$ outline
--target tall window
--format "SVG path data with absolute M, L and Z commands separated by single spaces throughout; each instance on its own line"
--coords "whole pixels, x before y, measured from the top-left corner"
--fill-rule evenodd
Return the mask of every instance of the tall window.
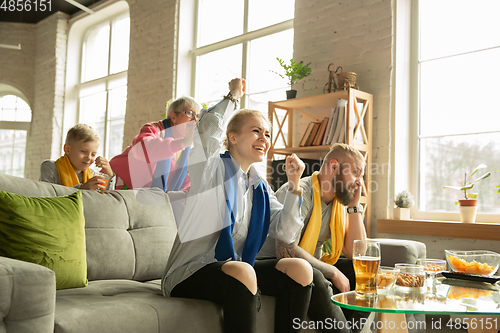
M 478 214 L 485 214 L 500 214 L 500 197 L 494 187 L 500 183 L 500 172 L 494 172 L 500 169 L 500 103 L 498 95 L 500 88 L 500 33 L 500 22 L 495 16 L 500 10 L 500 2 L 496 0 L 478 0 L 472 5 L 468 0 L 419 0 L 418 5 L 418 23 L 419 27 L 418 44 L 418 108 L 419 112 L 418 127 L 418 137 L 415 142 L 418 154 L 419 171 L 417 180 L 419 197 L 417 209 L 421 212 L 433 212 L 458 212 L 454 202 L 462 197 L 461 191 L 442 188 L 447 185 L 459 185 L 465 176 L 465 172 L 469 173 L 480 163 L 487 165 L 487 169 L 479 170 L 474 179 L 487 171 L 494 173 L 491 177 L 475 184 L 472 192 L 478 192 Z M 492 219 L 487 216 L 483 215 L 483 220 Z
M 200 102 L 210 103 L 218 100 L 227 93 L 227 82 L 236 77 L 244 77 L 248 82 L 246 95 L 242 102 L 242 106 L 259 110 L 267 113 L 267 101 L 272 100 L 281 100 L 285 98 L 286 82 L 271 71 L 281 72 L 276 57 L 281 58 L 288 62 L 293 54 L 293 32 L 294 0 L 278 0 L 274 1 L 254 0 L 198 0 L 197 46 L 193 51 L 196 63 L 195 96 Z
M 81 82 L 79 86 L 79 122 L 87 124 L 93 127 L 102 139 L 98 154 L 103 155 L 110 158 L 122 152 L 124 121 L 126 106 L 130 24 L 129 14 L 125 14 L 114 18 L 88 30 L 84 39 L 82 50 Z
M 0 173 L 7 174 L 20 177 L 24 177 L 26 143 L 27 135 L 30 126 L 31 118 L 31 110 L 28 104 L 22 99 L 14 95 L 6 95 L 0 98 Z

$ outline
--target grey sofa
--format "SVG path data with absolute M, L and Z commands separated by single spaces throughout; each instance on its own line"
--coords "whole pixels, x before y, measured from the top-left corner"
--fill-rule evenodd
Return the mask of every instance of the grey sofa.
M 133 191 L 111 191 L 103 195 L 92 191 L 82 191 L 84 207 L 86 241 L 88 286 L 83 288 L 56 290 L 54 273 L 50 269 L 34 264 L 8 258 L 0 257 L 0 333 L 89 332 L 156 332 L 222 332 L 222 315 L 220 306 L 208 301 L 162 297 L 160 282 L 176 232 L 176 226 L 168 196 L 153 190 L 147 190 L 139 194 Z M 27 196 L 62 196 L 72 193 L 76 189 L 0 174 L 0 190 Z M 425 245 L 415 242 L 386 240 L 382 242 L 383 265 L 395 262 L 415 262 L 417 257 L 425 257 Z M 272 332 L 274 319 L 274 298 L 263 296 L 261 309 L 258 315 L 258 332 Z M 391 247 L 384 251 L 386 242 Z

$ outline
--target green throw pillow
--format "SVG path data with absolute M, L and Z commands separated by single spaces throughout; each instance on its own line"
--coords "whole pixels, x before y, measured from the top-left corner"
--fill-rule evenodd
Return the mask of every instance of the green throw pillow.
M 5 192 L 0 190 L 0 256 L 8 257 L 41 265 L 54 271 L 56 278 L 56 289 L 83 287 L 87 285 L 87 276 L 86 253 L 82 192 L 77 191 L 67 196 L 59 197 L 28 197 Z

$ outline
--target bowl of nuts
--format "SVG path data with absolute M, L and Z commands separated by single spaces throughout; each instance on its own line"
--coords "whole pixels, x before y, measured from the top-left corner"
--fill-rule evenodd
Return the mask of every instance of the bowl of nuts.
M 377 290 L 378 292 L 390 289 L 394 284 L 396 280 L 399 270 L 393 267 L 381 266 L 380 265 L 377 275 Z
M 418 264 L 424 266 L 424 270 L 430 275 L 434 274 L 438 274 L 446 270 L 446 261 L 441 259 L 418 259 Z
M 399 272 L 395 282 L 396 287 L 409 288 L 423 288 L 425 284 L 425 273 L 424 266 L 422 265 L 408 264 L 404 264 L 400 263 L 395 265 L 395 268 L 399 270 Z
M 423 266 L 428 278 L 426 284 L 427 282 L 427 291 L 431 294 L 435 295 L 437 292 L 437 288 L 438 282 L 436 278 L 436 275 L 446 270 L 446 261 L 441 259 L 418 259 L 417 263 Z

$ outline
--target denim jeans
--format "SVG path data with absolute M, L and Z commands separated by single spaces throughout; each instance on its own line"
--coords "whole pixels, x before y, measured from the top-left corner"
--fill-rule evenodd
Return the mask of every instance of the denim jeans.
M 301 328 L 294 328 L 294 319 L 297 318 L 301 321 L 305 320 L 311 294 L 312 284 L 304 287 L 296 282 L 285 274 L 275 268 L 279 259 L 268 259 L 264 260 L 256 260 L 254 267 L 257 276 L 258 292 L 254 296 L 247 287 L 236 279 L 224 273 L 221 268 L 225 262 L 216 262 L 208 264 L 180 283 L 172 290 L 171 295 L 175 297 L 181 297 L 208 300 L 222 305 L 224 317 L 224 332 L 250 332 L 255 333 L 257 313 L 260 308 L 260 294 L 276 297 L 275 324 L 274 332 L 298 332 Z

